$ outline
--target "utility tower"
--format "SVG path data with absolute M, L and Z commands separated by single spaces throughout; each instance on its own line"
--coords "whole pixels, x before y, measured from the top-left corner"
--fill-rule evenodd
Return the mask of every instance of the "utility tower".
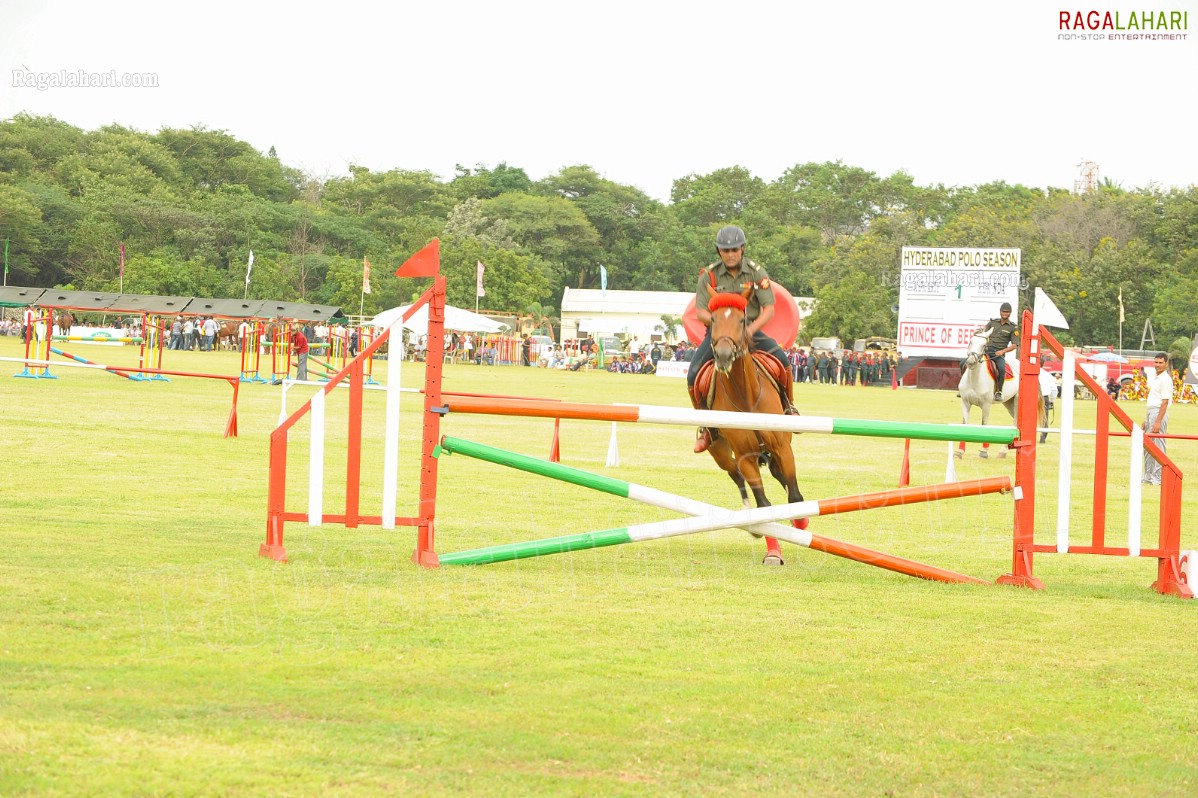
M 1084 160 L 1078 164 L 1079 174 L 1074 183 L 1074 187 L 1075 193 L 1082 194 L 1086 194 L 1091 193 L 1097 190 L 1099 183 L 1099 167 L 1097 163 L 1089 160 Z

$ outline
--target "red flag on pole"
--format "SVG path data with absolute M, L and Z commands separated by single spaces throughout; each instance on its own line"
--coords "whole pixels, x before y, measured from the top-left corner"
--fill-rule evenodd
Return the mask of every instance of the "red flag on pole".
M 396 277 L 429 277 L 436 276 L 439 272 L 440 261 L 439 252 L 439 239 L 434 238 L 430 243 L 409 258 L 396 272 Z
M 370 273 L 371 268 L 368 260 L 365 256 L 363 259 L 363 275 L 362 292 L 365 294 L 371 294 Z
M 119 248 L 120 254 L 120 265 L 119 276 L 123 278 L 123 275 L 125 267 L 125 245 L 122 241 Z

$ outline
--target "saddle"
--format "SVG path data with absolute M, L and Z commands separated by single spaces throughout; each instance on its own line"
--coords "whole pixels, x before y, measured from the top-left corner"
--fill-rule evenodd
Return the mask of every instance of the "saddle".
M 996 380 L 996 376 L 993 361 L 988 358 L 984 361 L 986 362 L 987 371 L 991 378 Z M 1004 363 L 1004 380 L 1012 380 L 1014 376 L 1010 363 Z
M 773 383 L 776 390 L 790 382 L 790 373 L 789 366 L 783 364 L 775 357 L 768 352 L 760 351 L 753 351 L 752 355 L 757 365 L 762 371 Z M 714 391 L 714 361 L 709 361 L 700 368 L 691 392 L 693 402 L 696 407 L 711 407 L 711 397 Z

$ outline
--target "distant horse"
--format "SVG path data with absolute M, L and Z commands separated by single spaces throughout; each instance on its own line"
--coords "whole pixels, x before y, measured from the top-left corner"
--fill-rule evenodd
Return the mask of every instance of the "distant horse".
M 754 288 L 748 288 L 743 294 L 717 293 L 708 288 L 712 295 L 708 308 L 712 311 L 711 338 L 714 356 L 713 363 L 703 367 L 695 384 L 692 400 L 696 407 L 708 406 L 706 399 L 710 395 L 710 409 L 756 413 L 783 414 L 783 408 L 778 390 L 766 374 L 766 367 L 758 358 L 776 359 L 765 353 L 753 353 L 745 312 L 748 297 Z M 791 433 L 732 429 L 721 429 L 714 437 L 708 451 L 736 485 L 746 508 L 751 507 L 745 485 L 752 491 L 758 508 L 770 505 L 763 486 L 760 465 L 767 462 L 772 475 L 785 487 L 789 503 L 804 501 L 797 484 L 796 469 L 791 443 Z M 766 537 L 767 547 L 766 564 L 783 564 L 781 552 L 777 539 Z M 778 377 L 788 378 L 789 366 L 778 363 Z M 805 529 L 806 518 L 795 524 Z
M 987 425 L 992 404 L 996 402 L 994 398 L 996 379 L 990 372 L 989 362 L 985 350 L 991 330 L 973 334 L 966 359 L 962 365 L 962 374 L 958 387 L 962 408 L 962 424 L 970 424 L 970 408 L 977 405 L 981 411 L 981 425 Z M 1019 361 L 1006 361 L 1011 374 L 1005 378 L 1001 403 L 1015 421 L 1019 386 Z M 1047 413 L 1043 398 L 1037 390 L 1040 426 L 1047 426 Z M 964 457 L 965 445 L 962 441 L 954 455 L 958 458 Z M 984 444 L 979 456 L 988 457 L 988 444 Z M 998 458 L 1006 457 L 1006 449 L 999 449 Z
M 71 329 L 74 326 L 75 318 L 71 312 L 67 310 L 62 310 L 53 318 L 53 325 L 58 328 L 57 334 L 65 337 L 70 335 Z
M 223 347 L 227 349 L 240 349 L 239 328 L 242 320 L 220 320 L 216 336 L 217 348 Z

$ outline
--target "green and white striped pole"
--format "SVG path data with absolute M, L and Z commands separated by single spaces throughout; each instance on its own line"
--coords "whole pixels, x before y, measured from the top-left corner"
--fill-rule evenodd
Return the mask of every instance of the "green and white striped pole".
M 659 507 L 687 513 L 695 517 L 497 546 L 440 555 L 441 565 L 486 564 L 741 526 L 756 535 L 768 535 L 810 548 L 901 573 L 944 582 L 988 584 L 983 580 L 779 524 L 777 520 L 813 517 L 880 507 L 1007 491 L 1011 490 L 1009 477 L 999 477 L 923 487 L 907 488 L 862 495 L 734 511 L 654 489 L 475 442 L 447 436 L 442 439 L 441 451 L 457 453 Z

